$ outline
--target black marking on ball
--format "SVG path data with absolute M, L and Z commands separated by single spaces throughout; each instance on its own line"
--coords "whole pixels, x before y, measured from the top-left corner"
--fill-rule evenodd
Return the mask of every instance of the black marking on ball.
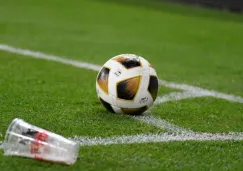
M 105 101 L 101 98 L 99 98 L 101 103 L 109 112 L 114 113 L 115 113 L 115 112 L 109 103 Z
M 140 59 L 136 57 L 128 57 L 120 56 L 114 59 L 116 60 L 116 61 L 120 63 L 126 68 L 128 69 L 136 67 L 141 66 Z
M 121 62 L 122 65 L 128 69 L 136 67 L 141 66 L 139 60 L 135 58 L 131 59 L 133 60 L 126 60 Z
M 154 101 L 155 101 L 156 97 L 157 99 L 158 89 L 158 80 L 156 76 L 150 76 L 149 84 L 148 89 L 148 90 L 150 93 Z
M 146 111 L 147 110 L 147 106 L 142 106 L 144 107 L 136 108 L 121 108 L 122 112 L 126 114 L 133 115 L 140 115 Z
M 131 78 L 130 78 L 122 81 L 117 84 L 117 96 L 119 99 L 128 100 L 133 100 L 135 97 L 139 88 L 140 82 L 140 78 L 141 80 L 140 76 L 135 77 Z

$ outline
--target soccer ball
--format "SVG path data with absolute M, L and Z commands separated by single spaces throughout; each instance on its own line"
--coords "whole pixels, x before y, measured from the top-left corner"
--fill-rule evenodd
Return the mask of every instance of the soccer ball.
M 96 88 L 98 97 L 102 105 L 109 111 L 113 113 L 120 113 L 133 115 L 137 115 L 141 114 L 151 107 L 157 96 L 158 90 L 158 80 L 157 75 L 155 69 L 151 66 L 149 62 L 142 57 L 132 54 L 122 54 L 112 58 L 105 63 L 102 67 L 98 74 L 96 82 Z

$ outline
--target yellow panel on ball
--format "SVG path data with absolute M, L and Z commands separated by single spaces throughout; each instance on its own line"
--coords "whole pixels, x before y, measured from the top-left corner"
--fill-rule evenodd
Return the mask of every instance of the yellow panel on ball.
M 104 92 L 108 94 L 108 80 L 110 69 L 108 68 L 103 67 L 99 73 L 98 77 L 97 78 L 97 82 L 99 86 Z

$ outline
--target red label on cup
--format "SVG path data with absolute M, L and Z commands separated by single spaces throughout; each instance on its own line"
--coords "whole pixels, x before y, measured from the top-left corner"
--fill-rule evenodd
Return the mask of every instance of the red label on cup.
M 42 142 L 46 142 L 47 138 L 48 138 L 48 134 L 44 132 L 38 132 L 34 137 L 34 139 L 37 141 L 32 142 L 31 145 L 30 153 L 33 154 L 41 154 L 40 149 L 40 147 L 44 146 Z M 35 156 L 36 159 L 41 159 L 37 156 Z

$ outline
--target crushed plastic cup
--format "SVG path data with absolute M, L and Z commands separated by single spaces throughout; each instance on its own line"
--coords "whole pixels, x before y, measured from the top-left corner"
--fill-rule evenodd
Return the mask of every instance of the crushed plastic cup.
M 19 156 L 37 159 L 37 160 L 41 160 L 53 162 L 62 163 L 69 165 L 71 165 L 75 163 L 77 159 L 79 151 L 79 145 L 75 142 L 71 140 L 65 138 L 61 136 L 43 129 L 30 124 L 21 119 L 16 118 L 10 124 L 6 133 L 4 142 L 3 147 L 5 155 L 15 156 Z

